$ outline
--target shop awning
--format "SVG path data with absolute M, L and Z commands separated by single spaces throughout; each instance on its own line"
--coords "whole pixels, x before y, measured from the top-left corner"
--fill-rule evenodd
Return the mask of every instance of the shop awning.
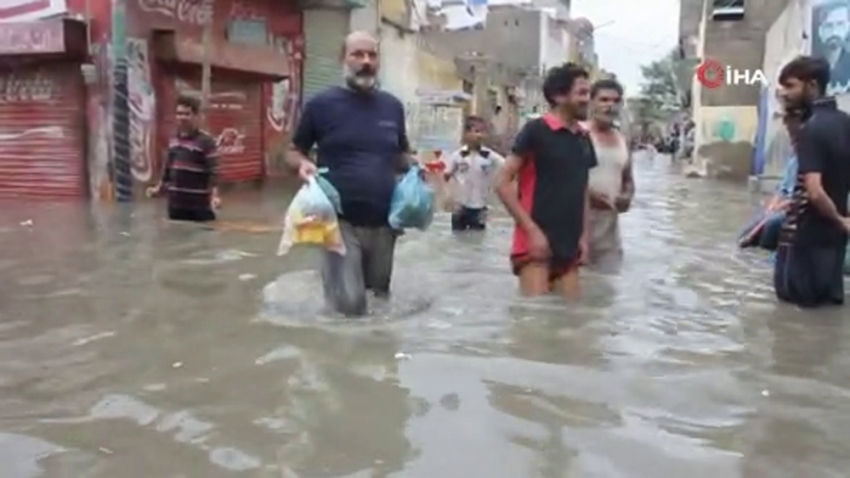
M 27 22 L 13 22 L 0 24 L 0 56 L 15 56 L 38 55 L 77 57 L 84 58 L 87 54 L 86 26 L 84 22 L 70 19 L 50 19 L 46 20 Z
M 209 61 L 212 68 L 234 71 L 266 77 L 273 79 L 282 79 L 290 76 L 289 65 L 289 60 L 286 55 L 267 47 L 237 44 L 222 42 L 217 42 L 211 46 L 209 54 Z M 203 45 L 200 40 L 179 34 L 173 31 L 154 31 L 153 44 L 154 57 L 159 61 L 199 65 L 203 65 L 205 53 Z

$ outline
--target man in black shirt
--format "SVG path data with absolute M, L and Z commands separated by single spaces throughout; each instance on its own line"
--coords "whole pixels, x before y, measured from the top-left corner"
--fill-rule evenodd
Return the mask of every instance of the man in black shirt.
M 550 111 L 541 117 L 527 122 L 516 137 L 511 153 L 497 175 L 496 188 L 499 197 L 515 221 L 515 227 L 510 259 L 514 274 L 518 277 L 522 294 L 528 296 L 536 296 L 556 291 L 569 298 L 580 296 L 578 269 L 587 257 L 588 250 L 589 192 L 588 187 L 589 171 L 598 164 L 591 138 L 579 122 L 586 119 L 590 96 L 589 73 L 579 65 L 568 63 L 551 69 L 547 74 L 543 86 L 543 94 L 550 106 Z
M 850 187 L 850 116 L 838 110 L 835 99 L 824 96 L 829 82 L 829 63 L 824 59 L 802 56 L 793 60 L 782 69 L 779 79 L 786 110 L 801 108 L 805 113 L 805 122 L 795 146 L 799 165 L 798 177 L 790 208 L 782 227 L 774 274 L 774 284 L 778 299 L 804 307 L 844 304 L 843 275 L 842 271 L 850 223 L 847 204 Z

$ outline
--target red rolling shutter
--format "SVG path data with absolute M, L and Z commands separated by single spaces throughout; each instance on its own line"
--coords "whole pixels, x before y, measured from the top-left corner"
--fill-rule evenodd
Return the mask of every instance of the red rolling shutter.
M 38 197 L 48 199 L 86 196 L 85 171 L 85 92 L 79 65 L 62 63 L 44 63 L 40 65 L 0 72 L 0 197 Z

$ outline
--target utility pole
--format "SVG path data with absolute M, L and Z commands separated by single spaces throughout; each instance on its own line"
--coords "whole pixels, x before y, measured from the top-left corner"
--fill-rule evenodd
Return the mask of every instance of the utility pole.
M 117 202 L 128 203 L 133 200 L 133 182 L 131 160 L 131 149 L 129 140 L 130 126 L 130 112 L 128 100 L 129 93 L 128 82 L 127 42 L 126 27 L 127 18 L 125 0 L 113 0 L 112 7 L 112 49 L 113 57 L 112 94 L 113 107 L 112 118 L 112 178 Z
M 202 44 L 202 53 L 203 59 L 201 85 L 201 124 L 204 130 L 209 130 L 208 119 L 209 117 L 208 112 L 211 94 L 211 66 L 212 44 L 212 36 L 213 22 L 211 17 L 205 24 L 203 29 Z

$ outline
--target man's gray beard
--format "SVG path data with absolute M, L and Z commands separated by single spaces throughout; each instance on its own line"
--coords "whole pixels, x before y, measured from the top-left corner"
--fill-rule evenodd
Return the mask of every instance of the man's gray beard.
M 365 91 L 373 89 L 377 86 L 377 82 L 375 77 L 351 76 L 346 77 L 346 83 L 349 87 Z
M 344 66 L 343 73 L 343 77 L 346 85 L 351 88 L 365 91 L 373 89 L 377 86 L 377 80 L 376 76 L 367 76 L 357 75 L 348 68 Z

